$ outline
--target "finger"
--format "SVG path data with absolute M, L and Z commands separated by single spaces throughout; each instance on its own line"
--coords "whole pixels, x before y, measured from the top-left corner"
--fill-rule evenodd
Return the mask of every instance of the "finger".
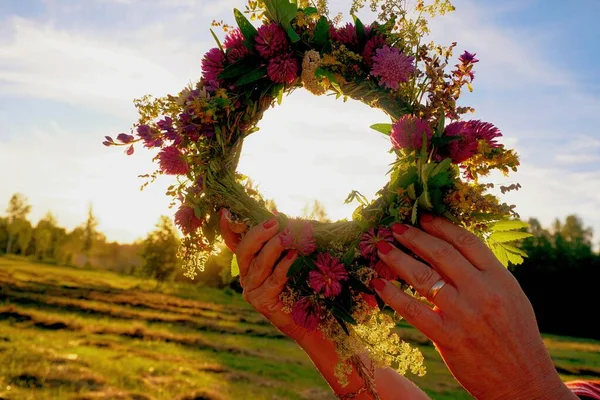
M 430 289 L 438 282 L 444 278 L 434 269 L 426 265 L 394 247 L 386 241 L 380 241 L 377 245 L 380 259 L 384 262 L 402 278 L 423 296 L 428 297 Z M 448 283 L 435 295 L 435 298 L 427 298 L 432 302 L 441 307 L 449 303 L 454 302 L 457 296 L 457 292 L 455 288 Z
M 433 341 L 438 342 L 441 337 L 443 320 L 439 313 L 436 312 L 421 302 L 405 293 L 400 289 L 388 282 L 382 279 L 374 279 L 371 284 L 375 289 L 382 300 L 404 318 L 409 323 L 418 329 Z
M 278 224 L 277 219 L 273 218 L 266 221 L 265 223 L 257 225 L 248 232 L 237 246 L 236 253 L 241 277 L 243 277 L 247 274 L 249 267 L 251 261 L 267 242 L 275 236 L 278 232 Z
M 279 296 L 283 290 L 288 280 L 287 274 L 290 268 L 298 257 L 297 251 L 289 250 L 286 255 L 276 266 L 271 274 L 259 288 L 263 294 L 271 296 Z
M 221 234 L 226 245 L 232 252 L 236 251 L 237 246 L 241 240 L 241 235 L 235 232 L 231 229 L 230 212 L 226 209 L 221 209 L 221 217 L 219 223 Z
M 266 279 L 270 276 L 278 260 L 285 249 L 282 245 L 278 236 L 275 236 L 267 242 L 267 243 L 252 261 L 245 277 L 244 288 L 249 291 L 250 291 L 263 284 Z
M 421 225 L 428 233 L 441 239 L 449 243 L 454 247 L 474 266 L 480 270 L 485 270 L 498 267 L 504 269 L 500 263 L 493 254 L 484 242 L 472 233 L 461 227 L 452 223 L 446 219 L 425 214 L 421 219 Z
M 460 287 L 464 284 L 472 283 L 478 272 L 464 256 L 456 249 L 452 245 L 445 241 L 430 235 L 416 228 L 401 224 L 395 224 L 392 228 L 394 236 L 398 241 L 432 266 L 440 271 L 444 275 L 448 277 Z

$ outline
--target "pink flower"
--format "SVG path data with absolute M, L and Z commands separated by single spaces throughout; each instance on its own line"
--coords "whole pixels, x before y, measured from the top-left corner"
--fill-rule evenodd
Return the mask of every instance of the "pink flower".
M 292 317 L 295 323 L 309 331 L 315 331 L 319 324 L 323 312 L 320 306 L 309 297 L 302 297 L 292 306 Z
M 313 226 L 309 221 L 291 221 L 290 224 L 279 235 L 281 243 L 284 248 L 297 250 L 300 255 L 306 256 L 312 254 L 317 249 L 316 240 L 314 237 L 314 230 Z
M 267 70 L 269 78 L 276 83 L 282 83 L 291 84 L 297 79 L 300 69 L 300 63 L 291 53 L 270 59 Z
M 350 48 L 358 46 L 358 38 L 355 25 L 348 23 L 344 26 L 336 29 L 334 28 L 330 30 L 331 37 L 333 41 L 337 41 L 345 45 Z
M 389 241 L 387 242 L 392 243 L 394 239 L 392 233 L 389 229 L 384 227 L 381 227 L 377 229 L 373 228 L 370 229 L 362 235 L 360 241 L 359 245 L 360 251 L 363 257 L 369 260 L 375 260 L 377 257 L 377 243 L 382 240 Z
M 386 280 L 391 281 L 398 279 L 398 275 L 386 264 L 382 261 L 380 260 L 375 264 L 374 268 L 378 275 L 378 277 Z
M 460 139 L 450 142 L 447 149 L 449 156 L 455 164 L 459 164 L 465 161 L 474 155 L 478 148 L 478 144 L 476 139 L 467 128 L 467 122 L 463 121 L 457 121 L 446 126 L 444 133 L 445 136 L 460 136 Z
M 223 44 L 226 50 L 226 56 L 229 63 L 233 63 L 238 60 L 250 54 L 249 50 L 243 43 L 244 39 L 243 36 L 238 28 L 236 28 L 229 33 L 226 37 Z
M 342 288 L 340 281 L 348 279 L 348 274 L 343 263 L 340 262 L 337 258 L 333 257 L 328 253 L 321 253 L 317 255 L 317 259 L 315 263 L 317 269 L 309 272 L 308 282 L 310 287 L 318 293 L 322 293 L 326 297 L 335 297 L 341 292 Z
M 496 148 L 500 146 L 495 139 L 502 136 L 501 132 L 493 124 L 477 120 L 459 121 L 449 124 L 445 129 L 444 136 L 461 136 L 461 139 L 451 142 L 448 146 L 448 150 L 449 156 L 455 164 L 460 164 L 472 157 L 478 151 L 478 141 L 483 140 L 487 142 L 492 148 Z
M 427 121 L 412 115 L 405 115 L 393 124 L 391 135 L 390 135 L 393 146 L 397 149 L 404 149 L 409 151 L 414 150 L 420 150 L 423 145 L 423 137 L 425 136 L 429 144 L 429 142 L 433 135 L 433 133 Z
M 193 208 L 188 206 L 181 206 L 175 214 L 175 224 L 180 228 L 183 233 L 188 234 L 192 234 L 198 230 L 204 222 L 196 217 L 195 212 Z
M 162 172 L 168 175 L 184 175 L 188 173 L 189 167 L 185 160 L 184 155 L 180 151 L 180 150 L 173 146 L 169 146 L 161 150 L 158 156 L 160 168 Z
M 376 50 L 381 48 L 387 43 L 384 37 L 380 35 L 376 35 L 368 40 L 363 51 L 362 56 L 367 66 L 372 67 L 373 65 L 373 58 L 375 54 Z
M 207 52 L 202 60 L 201 64 L 203 73 L 203 77 L 205 81 L 214 86 L 218 86 L 218 76 L 224 69 L 225 60 L 225 56 L 223 52 L 218 48 L 213 48 Z
M 289 46 L 289 45 L 285 31 L 277 24 L 271 23 L 272 24 L 263 25 L 258 28 L 258 34 L 256 37 L 256 42 L 255 47 L 259 54 L 265 59 L 269 59 L 286 52 Z
M 502 134 L 497 127 L 492 124 L 487 122 L 483 122 L 479 120 L 472 120 L 467 122 L 467 128 L 472 136 L 473 136 L 478 140 L 484 140 L 493 148 L 497 148 L 501 146 L 495 139 L 502 136 Z
M 376 50 L 376 54 L 373 58 L 373 67 L 370 75 L 379 77 L 380 85 L 389 89 L 398 90 L 399 83 L 406 82 L 415 71 L 414 58 L 405 55 L 396 48 L 391 48 L 387 45 L 382 48 Z

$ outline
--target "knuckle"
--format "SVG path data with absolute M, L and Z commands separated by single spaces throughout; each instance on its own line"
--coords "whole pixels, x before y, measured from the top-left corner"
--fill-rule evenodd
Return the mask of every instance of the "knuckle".
M 462 247 L 469 248 L 477 246 L 480 242 L 479 238 L 476 237 L 476 236 L 469 232 L 463 232 L 458 236 L 457 241 L 457 243 Z
M 432 250 L 432 256 L 434 260 L 438 260 L 450 258 L 454 257 L 456 253 L 456 249 L 448 243 L 444 243 L 437 246 Z
M 266 285 L 271 288 L 274 288 L 279 286 L 280 284 L 278 277 L 274 274 L 272 274 L 267 278 L 266 283 Z
M 422 286 L 432 282 L 432 281 L 434 277 L 434 270 L 428 267 L 423 267 L 423 268 L 416 272 L 415 277 L 416 284 Z
M 404 311 L 404 316 L 407 318 L 413 318 L 411 319 L 417 318 L 421 315 L 422 311 L 421 304 L 416 301 L 417 300 L 411 299 L 405 304 Z

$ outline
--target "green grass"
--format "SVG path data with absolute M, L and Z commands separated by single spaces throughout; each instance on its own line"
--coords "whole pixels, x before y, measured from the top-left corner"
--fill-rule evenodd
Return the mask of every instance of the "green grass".
M 133 400 L 188 399 L 334 399 L 326 384 L 303 352 L 291 341 L 285 338 L 237 294 L 190 284 L 167 284 L 157 292 L 155 282 L 109 272 L 30 263 L 17 259 L 0 258 L 0 399 L 129 399 Z M 545 341 L 564 380 L 600 377 L 600 342 L 547 335 Z M 467 399 L 471 398 L 451 376 L 435 350 L 423 335 L 406 324 L 399 327 L 402 337 L 420 346 L 426 358 L 427 376 L 413 379 L 434 399 Z

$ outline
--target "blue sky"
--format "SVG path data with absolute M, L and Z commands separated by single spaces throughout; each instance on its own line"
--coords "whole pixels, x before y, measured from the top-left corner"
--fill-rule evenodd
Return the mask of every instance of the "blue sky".
M 244 8 L 244 0 L 0 0 L 0 209 L 4 209 L 12 192 L 26 193 L 34 208 L 33 221 L 51 209 L 62 224 L 71 228 L 85 219 L 87 207 L 92 202 L 102 228 L 110 238 L 129 242 L 151 229 L 161 214 L 170 214 L 164 189 L 170 182 L 166 178 L 140 194 L 138 174 L 150 171 L 152 153 L 141 150 L 128 159 L 117 149 L 105 149 L 100 143 L 103 136 L 128 130 L 136 115 L 130 100 L 148 93 L 158 96 L 179 91 L 186 84 L 199 78 L 201 56 L 214 44 L 208 30 L 212 18 L 233 23 L 231 8 Z M 529 0 L 514 1 L 456 0 L 457 12 L 432 21 L 433 39 L 443 44 L 458 40 L 458 50 L 475 51 L 480 59 L 474 93 L 463 96 L 463 102 L 477 108 L 476 117 L 495 123 L 505 134 L 504 143 L 519 150 L 523 165 L 520 172 L 508 178 L 493 176 L 498 183 L 521 182 L 523 190 L 505 198 L 516 204 L 523 217 L 537 216 L 547 225 L 555 218 L 577 213 L 600 233 L 600 86 L 597 70 L 600 63 L 600 28 L 596 20 L 600 7 L 598 0 L 559 1 Z M 284 212 L 297 213 L 315 198 L 322 200 L 333 217 L 344 217 L 352 208 L 339 206 L 352 188 L 371 195 L 385 183 L 389 144 L 367 128 L 373 123 L 387 121 L 381 113 L 354 102 L 344 103 L 299 92 L 286 99 L 281 107 L 269 111 L 260 125 L 262 130 L 248 140 L 240 169 L 258 181 L 264 194 L 275 199 Z M 332 0 L 332 10 L 347 12 L 349 1 Z M 364 12 L 362 19 L 367 22 L 373 17 Z

